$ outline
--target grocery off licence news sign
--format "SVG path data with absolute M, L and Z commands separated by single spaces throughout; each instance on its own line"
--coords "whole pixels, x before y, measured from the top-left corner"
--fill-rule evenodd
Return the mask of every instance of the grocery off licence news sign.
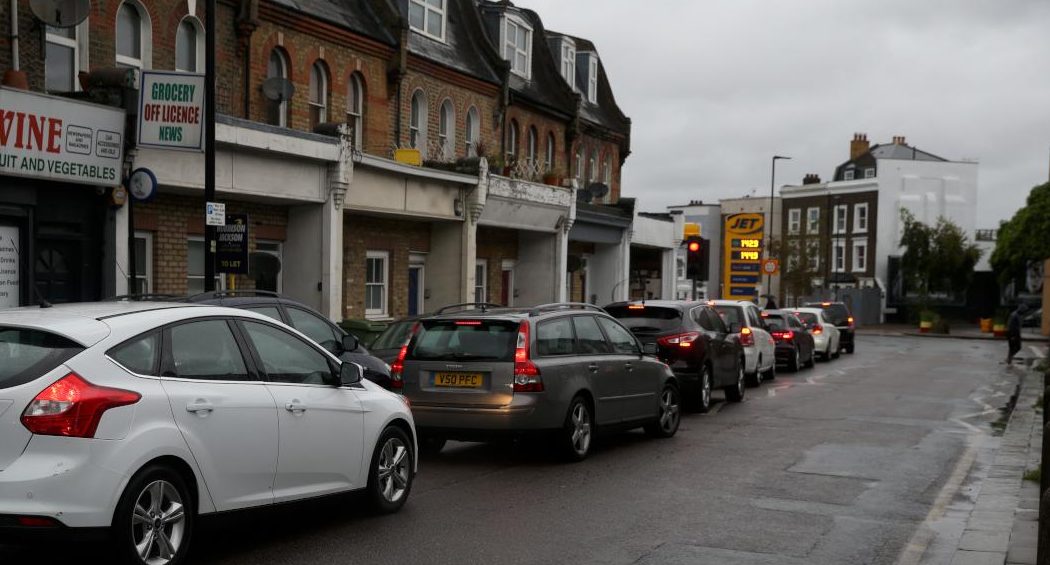
M 137 145 L 139 146 L 196 151 L 204 151 L 203 131 L 205 95 L 205 76 L 198 74 L 151 71 L 141 71 Z

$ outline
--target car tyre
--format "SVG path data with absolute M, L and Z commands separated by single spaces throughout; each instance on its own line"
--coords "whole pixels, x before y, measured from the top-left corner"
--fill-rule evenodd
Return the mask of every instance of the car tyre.
M 410 493 L 414 477 L 414 455 L 411 438 L 401 428 L 391 425 L 386 428 L 380 436 L 370 462 L 367 489 L 371 504 L 376 512 L 386 514 L 398 511 L 405 503 Z
M 851 343 L 845 346 L 845 352 L 848 354 L 853 354 L 855 349 L 855 344 Z
M 420 434 L 419 443 L 419 450 L 422 455 L 434 456 L 439 454 L 447 443 L 446 438 L 438 436 Z
M 712 380 L 712 373 L 710 367 L 705 364 L 701 370 L 699 390 L 698 400 L 698 404 L 697 408 L 700 413 L 705 413 L 709 411 L 712 403 L 711 401 L 713 385 Z
M 669 438 L 675 435 L 679 427 L 681 419 L 681 405 L 679 389 L 674 384 L 668 383 L 664 387 L 660 395 L 660 402 L 657 419 L 645 425 L 644 430 L 650 437 L 659 438 Z
M 763 374 L 762 380 L 766 380 L 771 381 L 776 379 L 776 363 L 774 358 L 774 362 L 770 366 L 768 370 Z
M 815 349 L 811 349 L 809 357 L 804 366 L 807 368 L 811 368 L 815 367 L 816 361 L 816 353 Z
M 798 347 L 796 347 L 788 361 L 787 367 L 789 371 L 794 372 L 798 372 L 801 366 L 800 353 Z
M 763 360 L 760 356 L 756 362 L 755 371 L 750 374 L 746 374 L 746 386 L 751 387 L 757 387 L 761 385 L 763 378 L 763 374 L 760 368 Z
M 746 389 L 744 369 L 744 360 L 741 359 L 735 384 L 725 388 L 725 394 L 728 401 L 737 403 L 743 401 L 744 399 Z
M 117 504 L 112 525 L 113 536 L 120 558 L 125 563 L 139 565 L 179 565 L 186 562 L 196 518 L 196 502 L 190 489 L 180 474 L 165 466 L 151 465 L 136 473 L 129 482 Z
M 593 411 L 588 401 L 582 396 L 575 396 L 570 404 L 562 429 L 559 433 L 559 444 L 562 455 L 567 461 L 576 462 L 584 460 L 589 453 L 594 437 L 594 420 Z

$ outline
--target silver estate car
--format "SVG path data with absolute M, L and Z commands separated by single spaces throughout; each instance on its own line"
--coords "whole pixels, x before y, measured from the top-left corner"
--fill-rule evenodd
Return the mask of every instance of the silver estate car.
M 421 449 L 438 452 L 447 439 L 484 440 L 501 435 L 538 432 L 551 434 L 558 448 L 569 460 L 578 461 L 587 457 L 597 428 L 643 428 L 654 437 L 672 437 L 680 422 L 680 392 L 675 376 L 667 365 L 647 354 L 633 334 L 598 307 L 585 304 L 561 303 L 526 309 L 496 308 L 444 309 L 436 315 L 420 319 L 392 367 L 392 375 L 411 402 L 415 423 L 421 435 Z

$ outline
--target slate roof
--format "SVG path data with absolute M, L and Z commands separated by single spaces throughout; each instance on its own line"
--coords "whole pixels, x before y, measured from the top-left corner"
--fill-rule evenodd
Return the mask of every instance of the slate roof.
M 381 20 L 368 2 L 356 0 L 270 0 L 276 5 L 306 14 L 350 30 L 359 34 L 392 46 L 396 44 L 396 37 L 382 24 Z
M 594 124 L 628 136 L 630 132 L 630 119 L 621 110 L 615 100 L 610 82 L 600 55 L 597 58 L 599 67 L 597 104 L 592 103 L 583 96 L 580 112 L 582 118 Z M 589 40 L 557 32 L 551 31 L 547 34 L 552 37 L 567 37 L 575 42 L 577 52 L 589 52 L 598 53 L 596 46 Z
M 474 5 L 474 0 L 447 0 L 447 25 L 444 42 L 429 37 L 413 31 L 408 32 L 408 51 L 418 56 L 486 82 L 502 84 L 502 70 L 505 64 L 487 40 L 479 12 Z M 397 7 L 403 19 L 407 22 L 408 14 L 408 0 L 396 0 Z M 353 3 L 358 0 L 343 0 L 348 3 Z
M 944 162 L 948 160 L 905 144 L 877 144 L 870 149 L 870 153 L 874 158 L 879 159 L 914 160 L 929 161 L 939 161 Z

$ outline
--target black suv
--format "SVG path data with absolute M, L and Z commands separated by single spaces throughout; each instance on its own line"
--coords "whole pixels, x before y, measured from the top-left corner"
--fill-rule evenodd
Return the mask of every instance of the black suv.
M 689 406 L 705 411 L 710 408 L 712 388 L 724 388 L 728 401 L 741 401 L 743 394 L 744 356 L 741 346 L 735 336 L 731 334 L 719 314 L 710 306 L 702 302 L 657 300 L 640 303 L 621 302 L 608 305 L 604 309 L 630 330 L 644 344 L 656 344 L 657 356 L 671 367 L 681 383 L 683 396 Z
M 855 321 L 848 307 L 843 302 L 818 302 L 806 303 L 804 307 L 819 308 L 824 310 L 828 318 L 840 332 L 840 349 L 849 354 L 854 353 L 855 347 Z
M 390 367 L 387 363 L 372 355 L 356 337 L 346 332 L 325 317 L 308 306 L 273 292 L 256 290 L 226 291 L 207 292 L 191 296 L 185 299 L 189 302 L 230 307 L 249 310 L 268 316 L 296 329 L 343 360 L 355 362 L 365 369 L 363 376 L 369 380 L 387 389 L 391 389 Z

